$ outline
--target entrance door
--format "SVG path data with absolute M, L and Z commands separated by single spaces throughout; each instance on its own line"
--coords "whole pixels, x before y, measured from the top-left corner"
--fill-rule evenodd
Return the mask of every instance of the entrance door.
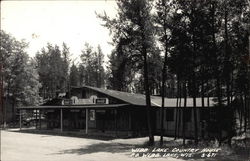
M 105 130 L 105 116 L 106 110 L 96 110 L 96 129 L 100 130 L 104 132 Z

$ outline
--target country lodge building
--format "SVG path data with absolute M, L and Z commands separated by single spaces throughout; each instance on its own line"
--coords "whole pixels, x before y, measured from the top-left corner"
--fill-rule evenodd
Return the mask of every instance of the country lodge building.
M 136 94 L 112 90 L 86 86 L 81 87 L 75 87 L 65 96 L 61 96 L 51 100 L 39 106 L 20 107 L 19 109 L 21 114 L 25 112 L 36 112 L 38 120 L 38 125 L 39 129 L 66 131 L 76 131 L 85 134 L 89 134 L 108 135 L 118 137 L 126 137 L 143 136 L 147 135 L 147 125 L 145 95 L 141 94 Z M 176 107 L 177 99 L 171 98 L 165 98 L 164 113 L 164 136 L 174 136 L 176 132 L 175 129 L 178 127 L 182 127 L 182 119 L 181 114 L 185 111 L 185 135 L 190 138 L 194 137 L 193 102 L 191 98 L 187 98 L 187 105 L 184 110 L 183 105 L 184 101 L 179 99 L 182 107 Z M 215 114 L 216 108 L 214 108 L 215 102 L 213 98 L 205 99 L 203 108 L 200 97 L 196 99 L 197 108 L 198 131 L 200 137 L 207 137 L 211 134 L 208 133 L 209 124 L 215 125 L 212 121 Z M 155 135 L 160 135 L 160 121 L 161 97 L 157 96 L 151 96 L 151 113 L 153 130 Z M 182 137 L 182 128 L 179 128 L 178 135 Z M 176 121 L 179 122 L 177 126 Z

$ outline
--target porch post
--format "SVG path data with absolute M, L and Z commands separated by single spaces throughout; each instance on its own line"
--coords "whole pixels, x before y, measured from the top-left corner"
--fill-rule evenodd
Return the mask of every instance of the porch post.
M 117 112 L 118 112 L 116 108 L 115 111 L 115 132 L 117 138 Z
M 88 134 L 88 109 L 86 107 L 86 124 L 85 133 Z
M 22 116 L 21 110 L 20 108 L 19 115 L 19 127 L 21 132 L 22 124 L 22 118 L 21 114 Z
M 131 113 L 131 111 L 129 111 L 129 130 L 133 129 L 132 128 Z
M 60 112 L 60 129 L 62 133 L 63 131 L 63 109 L 61 107 Z
M 38 113 L 36 108 L 35 113 L 35 124 L 36 126 L 35 126 L 37 130 L 37 124 L 38 124 L 37 117 L 37 113 Z
M 41 109 L 39 109 L 39 128 L 41 131 Z

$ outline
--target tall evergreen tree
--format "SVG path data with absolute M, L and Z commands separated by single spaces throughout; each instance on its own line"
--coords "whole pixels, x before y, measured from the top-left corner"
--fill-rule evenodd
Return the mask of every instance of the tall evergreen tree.
M 131 56 L 140 60 L 143 73 L 144 89 L 146 100 L 147 119 L 149 135 L 149 144 L 153 144 L 154 142 L 151 113 L 151 107 L 149 81 L 149 62 L 148 58 L 152 55 L 155 48 L 154 33 L 151 14 L 152 4 L 150 1 L 138 0 L 132 0 L 128 1 L 122 0 L 117 1 L 118 9 L 118 16 L 114 19 L 110 19 L 107 15 L 99 16 L 105 23 L 104 27 L 105 26 L 110 29 L 113 34 L 113 39 L 122 38 L 126 39 L 129 43 L 128 45 L 128 49 L 134 52 L 130 52 Z
M 42 47 L 41 51 L 36 54 L 36 60 L 38 68 L 39 77 L 40 83 L 41 81 L 42 86 L 40 90 L 43 97 L 44 98 L 52 98 L 56 96 L 58 92 L 65 92 L 65 89 L 67 89 L 67 83 L 69 63 L 69 52 L 67 47 L 66 44 L 63 44 L 63 50 L 61 51 L 58 45 L 56 45 L 52 46 L 52 45 L 48 43 L 46 49 Z
M 160 38 L 159 39 L 163 47 L 164 56 L 164 60 L 162 70 L 161 91 L 162 101 L 160 123 L 161 121 L 161 132 L 160 145 L 163 145 L 164 125 L 164 113 L 165 99 L 165 95 L 166 83 L 168 66 L 167 64 L 168 60 L 168 56 L 169 50 L 168 52 L 170 45 L 169 45 L 171 34 L 171 25 L 173 25 L 172 21 L 171 23 L 171 18 L 172 16 L 170 12 L 176 12 L 172 9 L 171 11 L 171 7 L 174 5 L 169 1 L 165 0 L 157 0 L 155 5 L 156 11 L 155 20 L 154 18 L 157 27 L 159 28 L 158 32 L 157 32 Z
M 84 75 L 84 84 L 89 86 L 100 87 L 104 87 L 105 73 L 103 65 L 104 61 L 104 55 L 102 51 L 100 46 L 97 47 L 97 50 L 94 50 L 92 46 L 91 46 L 87 43 L 85 43 L 85 46 L 83 50 L 82 49 L 81 60 L 81 64 L 80 62 L 81 70 L 81 74 Z
M 78 81 L 80 80 L 79 76 L 80 78 L 79 73 L 77 66 L 73 63 L 71 67 L 70 68 L 70 73 L 69 78 L 70 76 L 69 81 L 70 79 L 69 83 L 70 81 L 70 87 L 74 86 L 75 87 L 79 86 L 80 82 Z
M 109 56 L 109 64 L 108 68 L 110 73 L 109 76 L 109 84 L 110 88 L 121 91 L 129 91 L 128 87 L 129 87 L 134 79 L 133 79 L 135 76 L 135 72 L 137 71 L 134 67 L 134 62 L 133 64 L 132 59 L 129 55 L 128 50 L 127 50 L 129 42 L 125 39 L 124 38 L 120 38 L 119 42 L 117 43 L 116 47 Z
M 62 51 L 62 64 L 63 78 L 61 83 L 62 89 L 63 87 L 63 92 L 66 92 L 68 90 L 69 74 L 69 70 L 70 60 L 71 62 L 70 58 L 70 54 L 69 49 L 66 44 L 67 43 L 63 43 L 62 48 L 63 48 Z
M 33 62 L 29 57 L 25 50 L 27 48 L 28 44 L 23 41 L 19 41 L 10 35 L 1 30 L 0 36 L 1 40 L 0 46 L 2 71 L 1 72 L 2 76 L 3 90 L 3 95 L 6 99 L 4 105 L 12 102 L 12 108 L 13 120 L 15 115 L 15 107 L 18 105 L 37 105 L 39 102 L 39 90 L 38 92 L 39 85 L 37 72 L 35 66 Z

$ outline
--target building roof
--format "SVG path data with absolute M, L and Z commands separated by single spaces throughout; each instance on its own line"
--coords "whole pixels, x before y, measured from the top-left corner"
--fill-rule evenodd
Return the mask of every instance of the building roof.
M 123 101 L 125 103 L 123 104 L 101 104 L 81 105 L 64 105 L 54 104 L 56 105 L 45 104 L 40 106 L 36 106 L 20 107 L 20 109 L 46 109 L 67 108 L 78 108 L 76 109 L 83 108 L 96 108 L 121 107 L 126 106 L 130 104 L 140 106 L 146 106 L 146 102 L 145 95 L 141 94 L 137 94 L 107 89 L 99 88 L 88 86 L 85 86 L 81 87 L 74 87 L 77 88 L 87 88 L 106 95 Z M 173 107 L 177 107 L 177 98 L 165 98 L 164 101 L 164 107 L 169 107 L 169 108 Z M 162 98 L 159 96 L 151 96 L 151 106 L 156 107 L 161 107 L 162 102 Z M 217 103 L 216 99 L 211 97 L 212 98 L 204 98 L 204 107 L 212 107 Z M 193 98 L 187 98 L 187 106 L 185 107 L 193 107 Z M 196 107 L 202 107 L 202 99 L 200 98 L 196 98 Z M 185 106 L 184 105 L 184 99 L 182 98 L 180 102 L 181 102 L 181 107 Z
M 85 87 L 104 94 L 115 98 L 123 101 L 127 103 L 135 105 L 144 106 L 146 105 L 145 96 L 146 95 L 141 94 L 137 94 L 133 93 L 123 92 L 115 90 L 106 89 L 93 87 L 87 86 L 83 86 Z M 159 106 L 157 105 L 152 102 L 151 101 L 151 105 L 154 106 Z
M 164 107 L 175 107 L 177 106 L 177 98 L 165 98 L 164 101 Z M 204 98 L 204 107 L 208 107 L 216 105 L 216 99 L 212 97 L 211 98 L 210 97 L 208 101 L 208 98 Z M 157 96 L 151 96 L 151 102 L 152 102 L 158 106 L 161 107 L 162 103 L 162 98 Z M 187 107 L 194 107 L 193 104 L 193 98 L 187 98 L 186 108 Z M 202 107 L 202 99 L 200 98 L 196 98 L 196 107 Z M 184 107 L 184 97 L 183 99 L 182 97 L 181 102 L 179 98 L 178 102 L 179 100 L 181 103 L 181 107 Z
M 50 106 L 51 105 L 37 106 L 31 106 L 19 107 L 19 109 L 82 109 L 89 108 L 93 109 L 104 108 L 109 108 L 124 107 L 130 105 L 128 104 L 93 104 L 89 105 L 58 105 L 54 106 L 56 105 Z
M 137 94 L 125 92 L 118 91 L 114 90 L 99 88 L 87 86 L 83 86 L 85 87 L 104 94 L 118 99 L 130 104 L 144 106 L 146 105 L 145 95 L 141 94 Z M 165 98 L 164 103 L 165 104 L 164 107 L 176 107 L 177 98 Z M 159 96 L 151 96 L 151 105 L 154 106 L 161 107 L 162 102 L 162 98 Z M 208 105 L 208 98 L 204 98 L 204 107 L 206 107 L 213 106 L 216 104 L 216 99 L 212 97 L 210 98 L 209 99 L 209 106 Z M 187 107 L 193 107 L 193 98 L 187 98 Z M 196 98 L 196 106 L 198 107 L 202 107 L 202 99 L 200 98 Z M 182 99 L 181 102 L 181 107 L 185 106 L 184 105 L 184 99 Z

